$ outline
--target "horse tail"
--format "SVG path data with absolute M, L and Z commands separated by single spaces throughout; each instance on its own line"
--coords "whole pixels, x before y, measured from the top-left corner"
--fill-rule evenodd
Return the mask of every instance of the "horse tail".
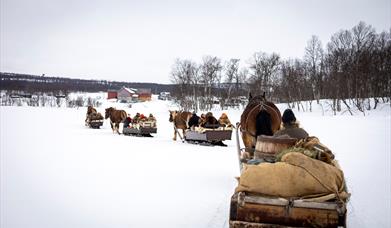
M 122 110 L 121 111 L 120 116 L 121 122 L 125 122 L 123 121 L 127 118 L 127 114 L 126 111 Z
M 272 127 L 272 123 L 271 116 L 266 110 L 262 110 L 257 114 L 256 119 L 256 136 L 261 135 L 265 135 L 272 136 L 273 134 Z

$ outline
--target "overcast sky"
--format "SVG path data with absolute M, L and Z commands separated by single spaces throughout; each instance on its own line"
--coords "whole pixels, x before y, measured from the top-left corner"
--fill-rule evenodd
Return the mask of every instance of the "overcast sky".
M 317 35 L 325 46 L 332 35 L 342 29 L 350 29 L 361 21 L 373 26 L 378 33 L 391 28 L 391 0 L 227 0 L 195 0 L 191 1 L 179 0 L 143 0 L 137 1 L 123 0 L 1 0 L 0 67 L 2 72 L 11 72 L 77 78 L 140 82 L 170 83 L 170 72 L 176 58 L 189 59 L 199 63 L 205 55 L 217 56 L 224 61 L 233 58 L 239 58 L 244 66 L 255 52 L 262 51 L 268 53 L 277 52 L 283 59 L 292 58 L 303 58 L 305 45 L 312 35 Z

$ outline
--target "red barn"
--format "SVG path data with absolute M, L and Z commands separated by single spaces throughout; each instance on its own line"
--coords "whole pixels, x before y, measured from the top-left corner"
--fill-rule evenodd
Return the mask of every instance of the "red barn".
M 108 91 L 108 94 L 107 99 L 117 99 L 118 98 L 118 94 L 117 91 Z

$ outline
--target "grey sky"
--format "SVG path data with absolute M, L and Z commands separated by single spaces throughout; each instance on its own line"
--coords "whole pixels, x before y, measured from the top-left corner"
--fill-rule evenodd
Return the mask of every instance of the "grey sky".
M 164 1 L 152 0 L 143 1 L 107 0 L 1 0 L 0 39 L 0 67 L 2 72 L 13 72 L 76 78 L 113 80 L 136 82 L 170 83 L 169 76 L 172 66 L 176 58 L 189 59 L 199 63 L 204 55 L 213 55 L 225 60 L 232 58 L 240 58 L 243 67 L 255 52 L 262 51 L 267 53 L 276 52 L 284 59 L 297 57 L 302 58 L 306 44 L 312 35 L 317 35 L 325 46 L 332 35 L 342 29 L 349 29 L 363 21 L 373 26 L 377 32 L 389 30 L 391 26 L 391 0 L 267 0 L 195 0 L 191 1 L 179 0 Z

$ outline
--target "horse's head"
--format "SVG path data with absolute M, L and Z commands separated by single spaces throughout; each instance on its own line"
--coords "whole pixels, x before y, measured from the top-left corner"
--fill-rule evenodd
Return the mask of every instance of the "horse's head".
M 268 101 L 266 99 L 265 93 L 264 91 L 263 95 L 252 96 L 251 91 L 249 94 L 249 104 L 253 102 L 257 102 L 260 103 Z
M 110 108 L 106 108 L 105 111 L 105 119 L 109 118 L 111 114 L 111 112 L 115 109 L 111 107 Z
M 173 122 L 177 114 L 177 111 L 173 111 L 169 110 L 170 113 L 169 122 Z

